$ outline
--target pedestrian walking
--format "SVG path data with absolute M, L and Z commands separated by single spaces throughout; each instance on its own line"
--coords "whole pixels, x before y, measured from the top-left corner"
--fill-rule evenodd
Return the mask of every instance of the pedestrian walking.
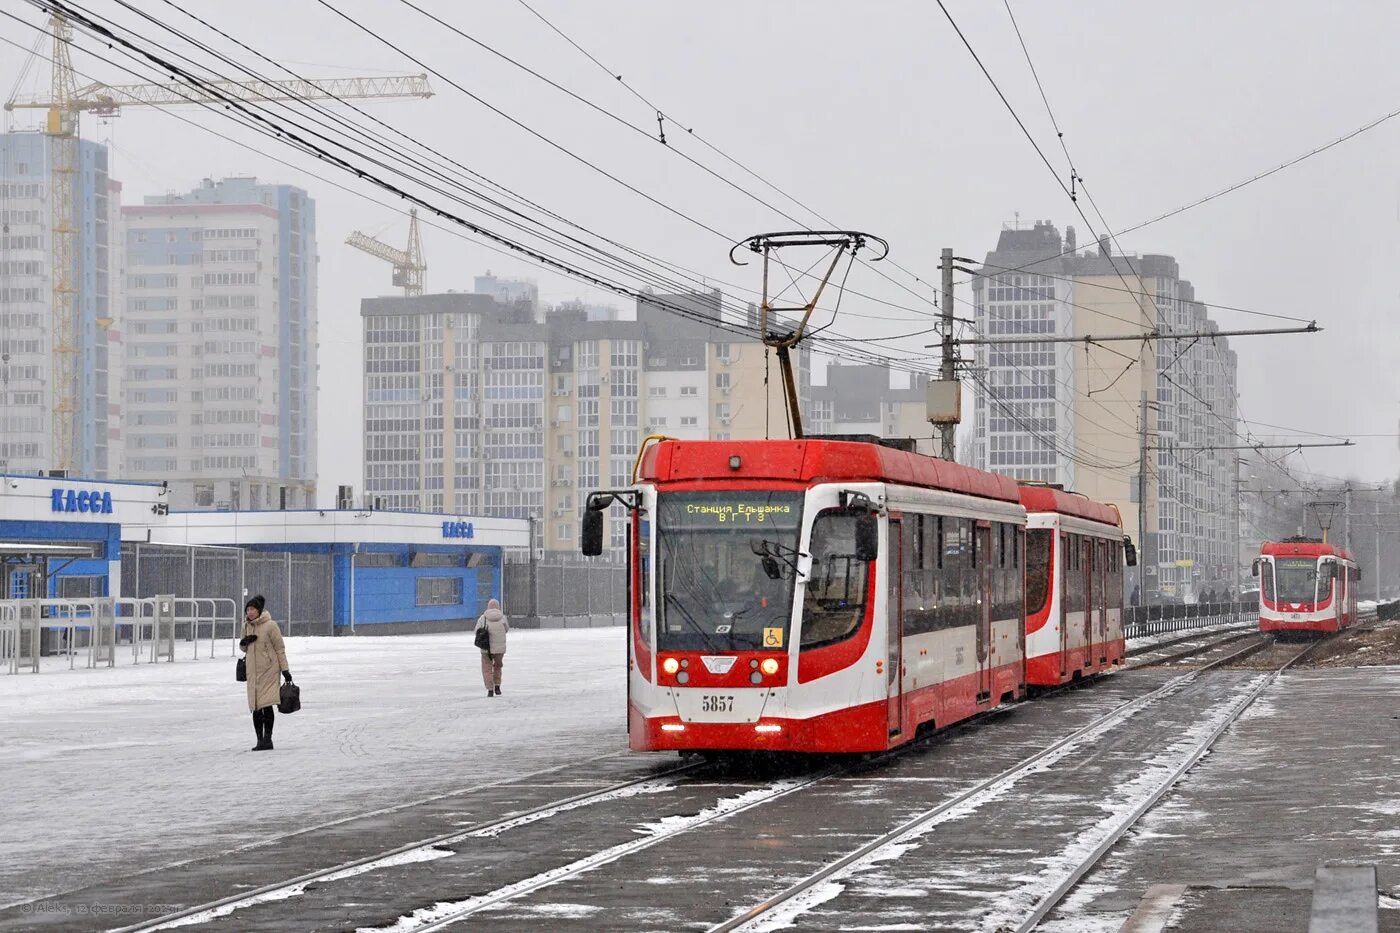
M 292 680 L 280 629 L 265 609 L 265 598 L 261 595 L 254 595 L 245 606 L 245 622 L 239 646 L 245 653 L 247 681 L 247 696 L 257 736 L 257 744 L 252 750 L 273 750 L 272 739 L 275 707 L 280 700 L 279 674 L 290 684 Z
M 478 620 L 475 628 L 476 632 L 485 631 L 489 637 L 488 646 L 481 649 L 481 666 L 483 679 L 488 697 L 501 695 L 502 668 L 509 625 L 497 599 L 492 598 L 488 602 L 487 609 Z
M 1135 586 L 1130 595 L 1130 607 L 1138 607 L 1140 600 L 1140 587 Z

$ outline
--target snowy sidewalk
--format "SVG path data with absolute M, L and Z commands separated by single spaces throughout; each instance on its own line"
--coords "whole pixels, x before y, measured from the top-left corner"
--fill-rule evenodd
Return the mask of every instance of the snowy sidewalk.
M 500 698 L 487 699 L 481 682 L 478 652 L 466 634 L 347 638 L 299 637 L 287 639 L 288 663 L 302 690 L 303 710 L 276 718 L 273 752 L 251 753 L 255 739 L 243 684 L 234 681 L 234 660 L 230 657 L 0 677 L 0 777 L 9 815 L 1 844 L 0 906 L 112 877 L 220 851 L 349 815 L 627 748 L 622 628 L 512 632 Z M 249 817 L 244 802 L 256 796 L 258 817 Z

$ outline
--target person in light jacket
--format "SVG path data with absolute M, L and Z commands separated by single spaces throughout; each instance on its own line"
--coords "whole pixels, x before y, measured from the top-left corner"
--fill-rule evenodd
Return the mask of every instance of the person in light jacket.
M 271 750 L 275 707 L 280 702 L 279 672 L 288 684 L 292 682 L 283 639 L 278 626 L 265 609 L 265 598 L 256 594 L 245 605 L 245 624 L 239 646 L 246 654 L 247 696 L 257 736 L 257 743 L 252 750 Z
M 483 679 L 488 697 L 501 695 L 502 668 L 509 625 L 506 616 L 501 612 L 499 601 L 493 598 L 488 601 L 487 609 L 478 620 L 474 631 L 486 629 L 489 634 L 489 650 L 481 650 L 481 666 Z

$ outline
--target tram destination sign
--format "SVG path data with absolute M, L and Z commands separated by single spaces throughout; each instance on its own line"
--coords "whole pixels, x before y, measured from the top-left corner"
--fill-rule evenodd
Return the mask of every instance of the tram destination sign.
M 663 525 L 674 528 L 681 527 L 694 529 L 769 528 L 795 529 L 799 524 L 801 508 L 801 494 L 786 492 L 726 492 L 722 493 L 682 493 L 662 494 L 659 509 Z

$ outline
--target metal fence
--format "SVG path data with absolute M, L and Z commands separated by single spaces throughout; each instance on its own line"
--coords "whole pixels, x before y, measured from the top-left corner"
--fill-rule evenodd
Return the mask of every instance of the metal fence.
M 1151 635 L 1221 625 L 1242 623 L 1258 616 L 1258 602 L 1252 601 L 1179 605 L 1161 605 L 1132 607 L 1125 610 L 1124 619 L 1124 633 L 1126 640 Z
M 215 597 L 233 599 L 240 608 L 251 594 L 263 594 L 269 610 L 284 634 L 333 634 L 333 572 L 330 555 L 256 551 L 235 548 L 161 545 L 128 542 L 122 545 L 122 593 L 136 598 L 168 593 L 180 597 Z
M 70 669 L 75 668 L 80 652 L 85 652 L 85 667 L 116 666 L 120 646 L 129 646 L 132 663 L 176 660 L 178 641 L 189 645 L 190 656 L 197 659 L 207 649 L 208 657 L 214 657 L 224 639 L 232 658 L 241 623 L 239 608 L 232 598 L 178 597 L 167 594 L 147 598 L 27 599 L 0 600 L 0 665 L 11 673 L 40 671 L 40 655 L 68 656 Z
M 503 584 L 505 610 L 514 618 L 529 620 L 528 624 L 549 627 L 579 627 L 622 624 L 626 605 L 626 569 L 624 565 L 598 561 L 555 559 L 544 561 L 505 564 Z

